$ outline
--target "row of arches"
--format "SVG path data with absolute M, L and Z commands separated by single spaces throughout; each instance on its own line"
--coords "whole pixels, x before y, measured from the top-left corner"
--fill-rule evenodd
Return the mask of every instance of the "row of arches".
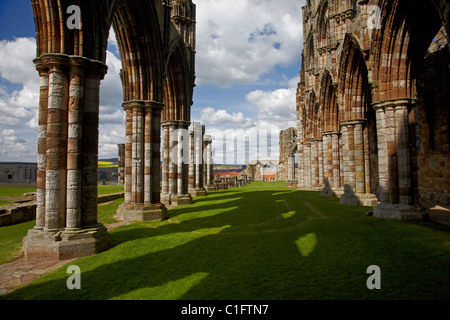
M 426 1 L 420 6 L 414 6 L 403 0 L 385 1 L 368 1 L 355 4 L 348 1 L 346 8 L 332 0 L 314 1 L 303 9 L 316 19 L 304 20 L 304 29 L 309 32 L 305 38 L 301 78 L 298 91 L 298 129 L 300 133 L 299 150 L 300 167 L 298 180 L 300 187 L 322 189 L 325 194 L 339 195 L 342 203 L 374 205 L 376 214 L 400 219 L 420 216 L 421 201 L 426 197 L 445 201 L 449 194 L 433 188 L 429 178 L 419 178 L 431 175 L 442 181 L 448 178 L 439 169 L 428 172 L 420 168 L 420 162 L 430 162 L 430 156 L 424 148 L 426 144 L 423 134 L 432 129 L 429 124 L 439 117 L 449 120 L 448 105 L 444 98 L 448 96 L 448 45 L 441 46 L 438 52 L 430 52 L 429 46 L 437 32 L 444 33 L 448 44 L 448 12 L 449 4 L 444 1 Z M 417 82 L 423 83 L 422 75 L 442 65 L 443 82 L 428 83 L 428 88 L 440 97 L 441 105 L 427 103 L 418 89 Z M 432 161 L 440 161 L 441 167 L 448 167 L 450 160 L 447 149 L 448 143 L 443 143 L 447 146 L 435 151 Z M 374 5 L 379 9 L 379 27 L 375 28 L 369 23 Z M 449 141 L 448 126 L 446 132 L 440 128 L 440 138 Z M 354 12 L 354 16 L 348 16 L 344 23 L 340 18 L 349 10 Z M 425 68 L 430 60 L 434 63 L 433 67 Z M 433 112 L 428 109 L 434 109 L 440 113 Z

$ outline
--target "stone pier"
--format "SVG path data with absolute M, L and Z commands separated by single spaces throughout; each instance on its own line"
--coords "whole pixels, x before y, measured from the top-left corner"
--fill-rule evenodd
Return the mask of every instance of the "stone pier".
M 163 107 L 162 103 L 151 101 L 130 101 L 124 103 L 123 107 L 126 113 L 126 135 L 125 158 L 125 197 L 124 202 L 119 208 L 117 212 L 117 218 L 121 220 L 130 221 L 139 221 L 162 220 L 167 219 L 167 208 L 161 203 L 160 186 L 160 143 L 161 111 Z
M 37 198 L 36 225 L 23 240 L 24 255 L 27 259 L 42 258 L 65 260 L 93 254 L 108 249 L 111 245 L 111 239 L 105 227 L 97 221 L 97 182 L 98 151 L 99 99 L 99 85 L 108 68 L 103 63 L 85 58 L 58 54 L 46 54 L 34 60 L 41 80 L 39 111 Z
M 162 168 L 162 201 L 168 205 L 182 205 L 192 203 L 192 198 L 188 191 L 189 185 L 189 134 L 188 130 L 190 122 L 184 121 L 175 121 L 165 121 L 162 123 L 163 133 L 163 145 Z
M 190 147 L 191 152 L 190 158 L 191 164 L 190 174 L 191 172 L 190 178 L 192 182 L 190 184 L 189 194 L 193 197 L 206 196 L 207 192 L 204 187 L 204 173 L 203 150 L 203 143 L 205 132 L 205 126 L 197 122 L 193 122 L 193 131 L 190 135 Z
M 413 194 L 411 168 L 409 125 L 409 111 L 415 102 L 413 99 L 396 99 L 375 104 L 374 108 L 376 111 L 377 123 L 378 152 L 380 195 L 380 204 L 374 209 L 374 216 L 400 220 L 421 219 L 425 213 L 425 209 L 413 200 L 418 198 Z
M 214 179 L 214 164 L 212 156 L 212 137 L 209 135 L 205 135 L 204 138 L 205 148 L 204 153 L 205 163 L 205 167 L 206 169 L 204 173 L 205 177 L 205 189 L 208 191 L 213 191 L 215 190 Z

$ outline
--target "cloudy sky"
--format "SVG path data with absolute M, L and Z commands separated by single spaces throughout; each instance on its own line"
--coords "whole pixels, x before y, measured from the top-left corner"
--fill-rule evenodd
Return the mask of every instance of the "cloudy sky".
M 295 93 L 299 77 L 302 42 L 301 9 L 306 0 L 193 0 L 197 5 L 197 41 L 196 72 L 197 78 L 191 120 L 201 122 L 206 126 L 206 133 L 214 137 L 214 158 L 216 163 L 245 163 L 245 141 L 247 136 L 250 147 L 249 160 L 272 158 L 277 159 L 279 154 L 278 143 L 279 131 L 295 125 Z M 32 61 L 36 54 L 35 32 L 30 0 L 0 0 L 0 161 L 36 161 L 37 145 L 37 125 L 39 90 L 39 78 Z M 107 57 L 108 73 L 101 85 L 99 158 L 117 158 L 117 143 L 124 143 L 124 113 L 121 107 L 122 93 L 119 75 L 121 64 L 114 37 L 112 32 Z

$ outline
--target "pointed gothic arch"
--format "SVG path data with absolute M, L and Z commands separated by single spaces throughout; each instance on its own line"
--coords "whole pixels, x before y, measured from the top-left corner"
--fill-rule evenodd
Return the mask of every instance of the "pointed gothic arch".
M 106 52 L 109 31 L 112 25 L 116 35 L 122 62 L 123 107 L 126 111 L 125 176 L 125 201 L 118 211 L 118 217 L 125 220 L 142 220 L 165 219 L 167 210 L 160 200 L 160 178 L 161 114 L 164 107 L 165 67 L 171 64 L 166 55 L 171 39 L 181 38 L 189 43 L 180 42 L 180 48 L 188 53 L 187 62 L 177 58 L 175 65 L 181 62 L 191 67 L 178 69 L 170 67 L 169 77 L 175 85 L 188 86 L 187 93 L 179 90 L 173 92 L 174 112 L 189 118 L 192 95 L 188 93 L 194 82 L 195 28 L 195 6 L 191 0 L 174 1 L 114 0 L 91 1 L 77 0 L 32 0 L 36 30 L 37 52 L 35 63 L 41 79 L 39 114 L 37 209 L 36 225 L 24 239 L 24 250 L 26 258 L 43 257 L 58 259 L 67 259 L 91 254 L 108 249 L 111 244 L 109 235 L 97 219 L 97 179 L 98 157 L 99 97 L 100 83 L 107 71 Z M 69 17 L 68 8 L 73 5 L 79 6 L 81 24 L 78 28 L 69 28 L 66 22 Z M 188 21 L 189 27 L 176 27 Z M 181 83 L 180 78 L 186 78 L 190 81 Z

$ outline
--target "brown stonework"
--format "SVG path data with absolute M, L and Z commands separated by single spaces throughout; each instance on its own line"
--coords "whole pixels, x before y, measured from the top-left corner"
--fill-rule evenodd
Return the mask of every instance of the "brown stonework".
M 448 110 L 449 88 L 449 68 L 448 23 L 445 12 L 449 13 L 450 5 L 444 1 L 426 0 L 419 6 L 412 6 L 405 0 L 358 1 L 355 6 L 349 1 L 308 1 L 303 10 L 304 50 L 302 56 L 302 67 L 297 94 L 297 112 L 299 140 L 299 189 L 316 189 L 318 182 L 323 185 L 323 194 L 341 196 L 341 203 L 376 206 L 373 215 L 398 219 L 422 218 L 423 211 L 419 201 L 448 205 L 449 176 L 449 114 Z M 377 6 L 381 13 L 379 26 L 372 25 L 371 6 Z M 315 142 L 323 140 L 322 149 Z M 330 132 L 337 132 L 330 139 Z
M 36 29 L 37 57 L 34 61 L 40 77 L 36 227 L 32 229 L 24 240 L 25 257 L 67 259 L 92 254 L 108 249 L 111 241 L 105 229 L 97 220 L 97 191 L 99 104 L 100 83 L 107 71 L 106 60 L 106 50 L 110 27 L 114 28 L 122 59 L 122 70 L 121 75 L 126 115 L 126 132 L 123 163 L 124 204 L 119 210 L 120 216 L 126 220 L 162 219 L 166 217 L 166 209 L 160 202 L 160 131 L 162 118 L 169 114 L 175 120 L 190 121 L 190 115 L 195 77 L 195 5 L 191 0 L 173 1 L 77 1 L 82 13 L 80 29 L 68 29 L 65 21 L 67 8 L 73 4 L 63 1 L 32 0 L 32 5 Z

